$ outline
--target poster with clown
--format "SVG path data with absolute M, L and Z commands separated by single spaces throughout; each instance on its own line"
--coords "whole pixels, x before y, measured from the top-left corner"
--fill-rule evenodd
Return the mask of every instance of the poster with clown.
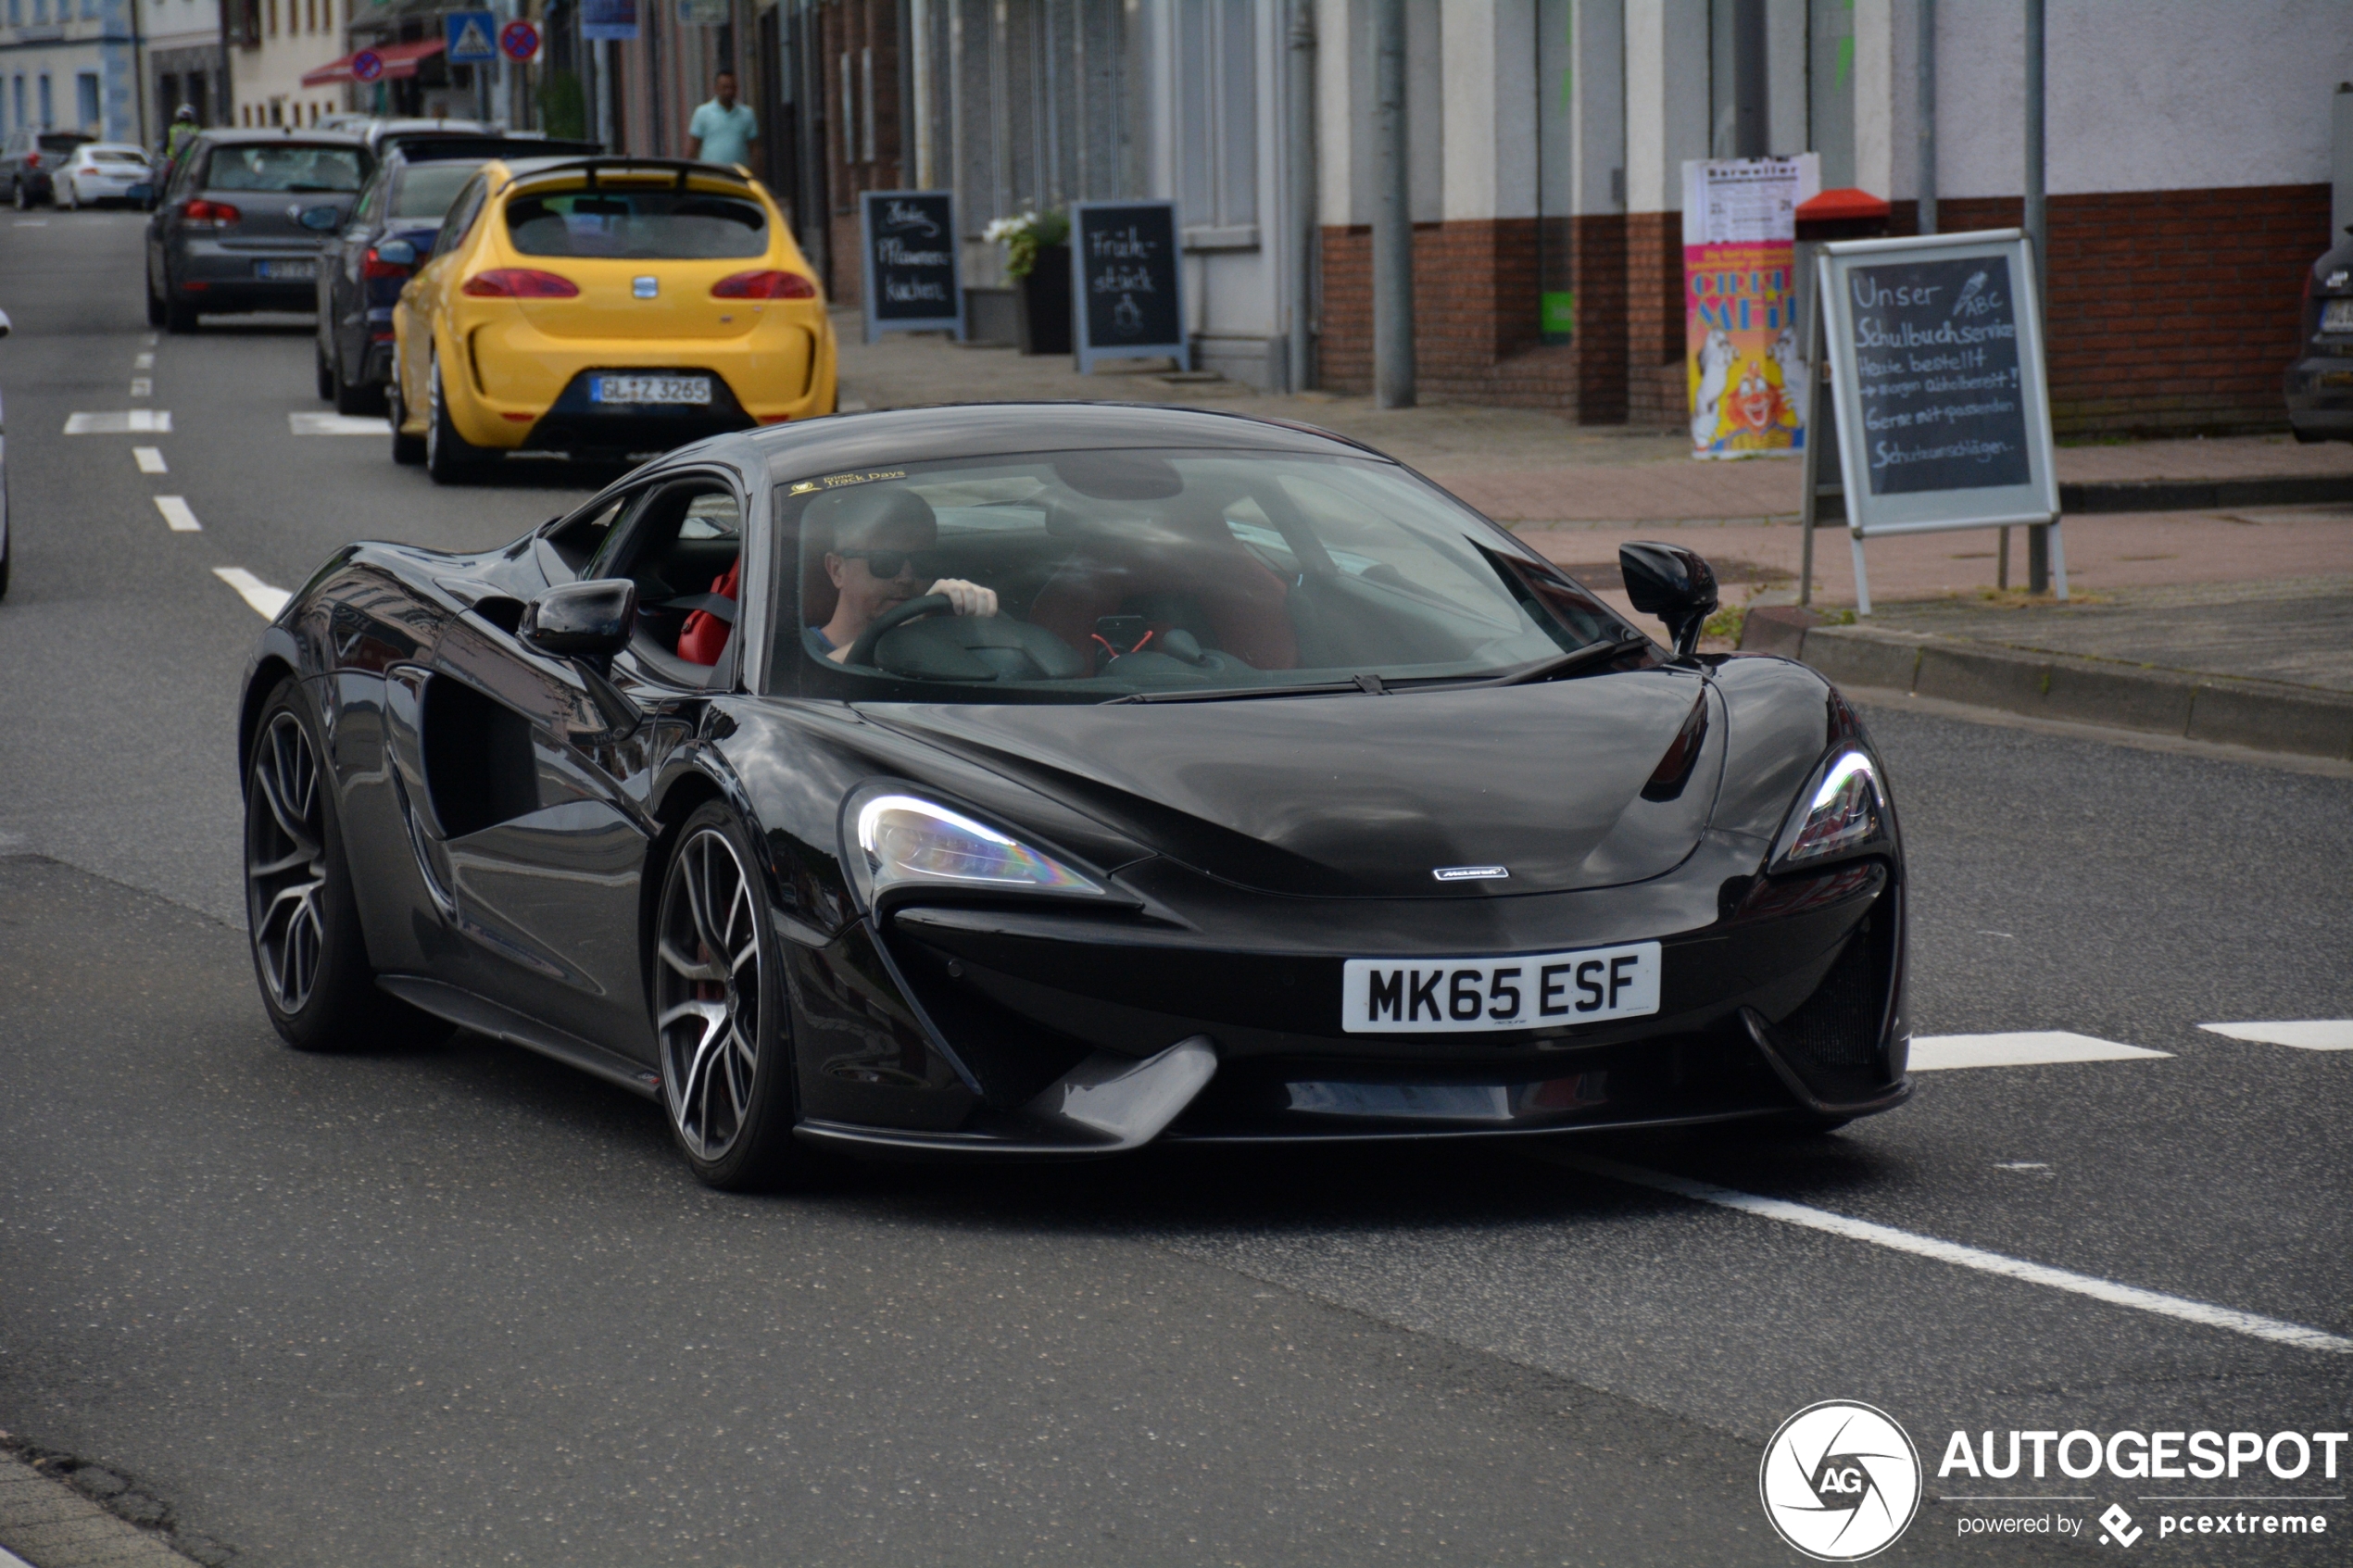
M 1794 453 L 1803 450 L 1804 349 L 1796 318 L 1797 284 L 1793 258 L 1795 208 L 1819 191 L 1818 159 L 1811 153 L 1786 157 L 1732 160 L 1689 160 L 1684 163 L 1683 232 L 1689 405 L 1694 457 L 1712 459 Z

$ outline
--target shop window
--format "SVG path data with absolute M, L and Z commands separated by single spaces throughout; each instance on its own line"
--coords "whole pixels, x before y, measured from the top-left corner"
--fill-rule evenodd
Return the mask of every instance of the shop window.
M 103 119 L 100 91 L 100 76 L 94 72 L 78 73 L 76 80 L 80 129 L 95 131 L 101 126 Z
M 1179 218 L 1189 230 L 1235 231 L 1258 221 L 1256 57 L 1253 0 L 1197 0 L 1177 8 L 1176 86 L 1179 127 L 1177 156 Z

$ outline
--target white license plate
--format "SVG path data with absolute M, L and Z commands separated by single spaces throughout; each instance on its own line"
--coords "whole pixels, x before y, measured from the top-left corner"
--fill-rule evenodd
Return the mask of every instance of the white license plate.
M 278 281 L 314 281 L 317 276 L 315 259 L 262 260 L 255 262 L 256 275 L 261 279 Z
M 2353 332 L 2353 298 L 2341 298 L 2325 301 L 2320 330 L 2330 332 Z
M 1659 1009 L 1660 944 L 1655 941 L 1603 948 L 1503 958 L 1424 960 L 1349 960 L 1343 969 L 1342 1028 L 1349 1033 L 1427 1034 L 1488 1032 L 1593 1022 L 1655 1014 Z
M 590 389 L 591 401 L 633 404 L 709 405 L 712 399 L 711 381 L 708 376 L 604 375 L 592 378 Z

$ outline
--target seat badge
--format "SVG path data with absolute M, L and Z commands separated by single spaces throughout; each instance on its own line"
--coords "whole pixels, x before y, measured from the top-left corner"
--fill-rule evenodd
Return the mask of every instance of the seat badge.
M 1435 879 L 1442 883 L 1479 880 L 1506 880 L 1510 874 L 1506 867 L 1499 865 L 1466 865 L 1462 866 L 1433 868 L 1432 874 Z
M 632 290 L 634 296 L 640 299 L 651 299 L 657 297 L 659 290 L 659 281 L 656 276 L 643 275 L 632 279 Z

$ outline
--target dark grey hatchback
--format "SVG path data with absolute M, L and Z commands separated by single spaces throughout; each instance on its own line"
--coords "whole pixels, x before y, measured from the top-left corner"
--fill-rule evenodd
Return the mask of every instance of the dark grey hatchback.
M 286 131 L 208 131 L 179 162 L 149 223 L 146 262 L 148 320 L 175 332 L 194 331 L 199 313 L 314 310 L 322 248 L 341 228 L 371 162 L 364 144 L 355 136 Z

